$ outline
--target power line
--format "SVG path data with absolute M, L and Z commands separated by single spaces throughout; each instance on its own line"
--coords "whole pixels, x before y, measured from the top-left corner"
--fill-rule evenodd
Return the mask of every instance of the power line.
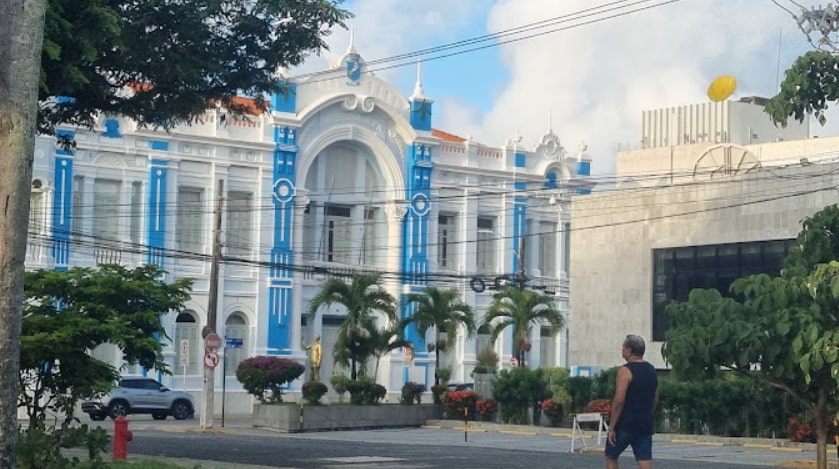
M 836 186 L 810 188 L 803 190 L 769 197 L 730 204 L 656 216 L 639 218 L 582 227 L 573 224 L 569 233 L 620 226 L 647 221 L 681 217 L 741 207 L 808 195 L 828 190 L 837 190 Z M 280 267 L 294 271 L 314 274 L 318 273 L 318 268 L 310 262 L 304 266 L 293 264 L 283 264 L 279 265 L 266 261 L 256 261 L 248 259 L 225 256 L 222 262 L 239 264 L 265 268 Z M 138 244 L 128 244 L 113 240 L 105 240 L 110 246 L 88 241 L 80 241 L 78 233 L 68 242 L 72 245 L 83 247 L 97 247 L 106 249 L 112 246 L 119 247 L 120 252 L 132 252 L 138 254 L 146 254 L 146 250 L 153 246 Z M 176 249 L 153 247 L 165 258 L 198 260 L 208 262 L 209 255 L 201 253 L 185 251 Z M 361 266 L 347 264 L 331 266 L 323 268 L 327 274 L 329 269 L 365 270 L 379 272 L 383 277 L 400 279 L 412 273 L 400 271 L 389 271 Z M 496 272 L 467 272 L 462 274 L 451 272 L 433 272 L 425 275 L 430 278 L 446 278 L 464 281 L 475 276 L 488 277 L 503 275 Z M 29 234 L 36 239 L 51 242 L 58 241 L 51 236 L 37 234 Z M 496 238 L 496 242 L 501 240 L 512 239 L 509 235 Z M 80 235 L 95 241 L 100 238 L 88 235 Z M 566 232 L 565 228 L 559 228 L 556 233 Z
M 618 12 L 608 16 L 591 19 L 587 21 L 497 42 L 424 58 L 425 62 L 433 61 L 482 50 L 576 28 L 656 8 L 683 0 L 664 0 L 657 4 L 641 7 L 626 11 Z M 466 46 L 491 40 L 499 36 L 490 34 L 414 52 L 406 53 L 386 58 L 365 62 L 365 64 L 381 65 L 406 59 Z M 596 13 L 580 13 L 602 8 L 602 6 L 582 10 L 550 19 L 528 24 L 509 30 L 503 31 L 503 37 L 549 26 L 592 16 L 599 13 L 615 11 L 626 6 L 608 8 Z M 333 77 L 316 78 L 320 76 L 335 74 L 334 68 L 313 73 L 295 76 L 298 86 L 331 80 Z M 414 61 L 409 61 L 392 65 L 367 68 L 367 73 L 413 65 Z M 650 2 L 654 0 L 640 0 L 627 4 L 632 5 Z M 606 5 L 624 3 L 626 0 L 604 4 Z M 573 16 L 578 18 L 567 19 Z M 552 22 L 546 25 L 541 23 Z

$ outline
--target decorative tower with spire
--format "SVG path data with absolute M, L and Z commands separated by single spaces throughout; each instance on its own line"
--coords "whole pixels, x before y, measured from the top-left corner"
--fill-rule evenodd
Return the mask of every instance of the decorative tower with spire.
M 421 79 L 421 61 L 417 61 L 417 78 L 413 94 L 409 97 L 410 105 L 410 123 L 415 130 L 430 131 L 432 122 L 432 108 L 433 100 L 425 96 L 422 86 Z
M 280 89 L 271 95 L 271 110 L 275 112 L 292 113 L 296 113 L 297 84 L 291 81 L 287 78 L 287 70 L 283 66 L 278 66 L 273 75 Z

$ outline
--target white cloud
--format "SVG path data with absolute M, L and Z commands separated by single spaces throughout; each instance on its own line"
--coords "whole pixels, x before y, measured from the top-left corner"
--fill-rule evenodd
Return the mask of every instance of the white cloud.
M 779 34 L 782 30 L 781 73 L 808 45 L 790 15 L 768 1 L 742 0 L 708 0 L 701 2 L 682 1 L 621 17 L 500 46 L 501 67 L 510 78 L 493 89 L 492 104 L 465 102 L 458 94 L 457 82 L 473 77 L 442 76 L 424 77 L 425 89 L 435 100 L 435 126 L 459 135 L 473 135 L 476 140 L 496 146 L 519 130 L 527 145 L 534 145 L 547 128 L 549 112 L 552 116 L 552 127 L 568 150 L 574 152 L 580 142 L 585 141 L 594 160 L 593 172 L 613 175 L 616 148 L 636 147 L 641 140 L 640 117 L 643 110 L 703 102 L 708 84 L 718 75 L 731 74 L 738 78 L 739 88 L 733 99 L 751 95 L 771 96 L 777 87 Z M 492 32 L 497 32 L 593 7 L 592 0 L 507 0 L 491 2 L 479 0 L 427 0 L 420 2 L 393 0 L 357 0 L 346 4 L 354 13 L 355 44 L 367 61 Z M 413 78 L 412 66 L 377 73 L 409 94 Z M 334 59 L 346 48 L 348 32 L 337 31 L 331 39 Z M 486 14 L 486 31 L 464 31 L 473 15 Z M 476 61 L 479 54 L 464 54 L 448 60 Z

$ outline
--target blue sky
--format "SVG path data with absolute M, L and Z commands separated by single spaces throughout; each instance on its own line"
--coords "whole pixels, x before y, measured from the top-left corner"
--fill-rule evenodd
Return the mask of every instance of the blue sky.
M 550 123 L 566 150 L 573 154 L 584 141 L 593 160 L 593 173 L 606 176 L 615 174 L 614 158 L 618 149 L 637 148 L 641 138 L 641 113 L 645 110 L 705 102 L 707 85 L 717 76 L 730 73 L 738 79 L 738 88 L 732 99 L 748 96 L 773 96 L 787 66 L 811 47 L 788 11 L 800 13 L 797 3 L 809 8 L 812 4 L 799 0 L 681 0 L 665 5 L 666 0 L 422 0 L 350 0 L 343 5 L 356 15 L 352 21 L 356 50 L 368 61 L 493 33 L 608 4 L 622 9 L 594 14 L 587 19 L 601 19 L 594 24 L 578 25 L 581 20 L 563 24 L 575 27 L 508 44 L 437 60 L 424 56 L 422 79 L 425 94 L 435 100 L 434 127 L 491 145 L 499 145 L 519 131 L 526 147 L 534 147 Z M 350 33 L 338 29 L 329 38 L 331 49 L 292 74 L 325 68 L 345 52 Z M 375 72 L 408 96 L 413 90 L 417 67 L 413 65 Z M 811 133 L 824 136 L 836 134 L 837 117 L 823 128 L 813 125 Z M 638 8 L 648 9 L 608 20 L 608 15 Z

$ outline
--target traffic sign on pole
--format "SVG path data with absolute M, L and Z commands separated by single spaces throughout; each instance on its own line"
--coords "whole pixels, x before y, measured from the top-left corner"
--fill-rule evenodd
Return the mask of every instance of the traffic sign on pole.
M 180 342 L 180 356 L 179 354 L 180 362 L 180 366 L 186 367 L 189 366 L 189 339 L 182 339 Z
M 218 365 L 220 360 L 218 354 L 214 351 L 207 351 L 204 356 L 204 364 L 206 368 L 210 369 L 214 369 Z
M 222 347 L 222 340 L 220 336 L 216 333 L 211 333 L 206 336 L 205 341 L 205 348 L 208 350 L 215 350 Z

